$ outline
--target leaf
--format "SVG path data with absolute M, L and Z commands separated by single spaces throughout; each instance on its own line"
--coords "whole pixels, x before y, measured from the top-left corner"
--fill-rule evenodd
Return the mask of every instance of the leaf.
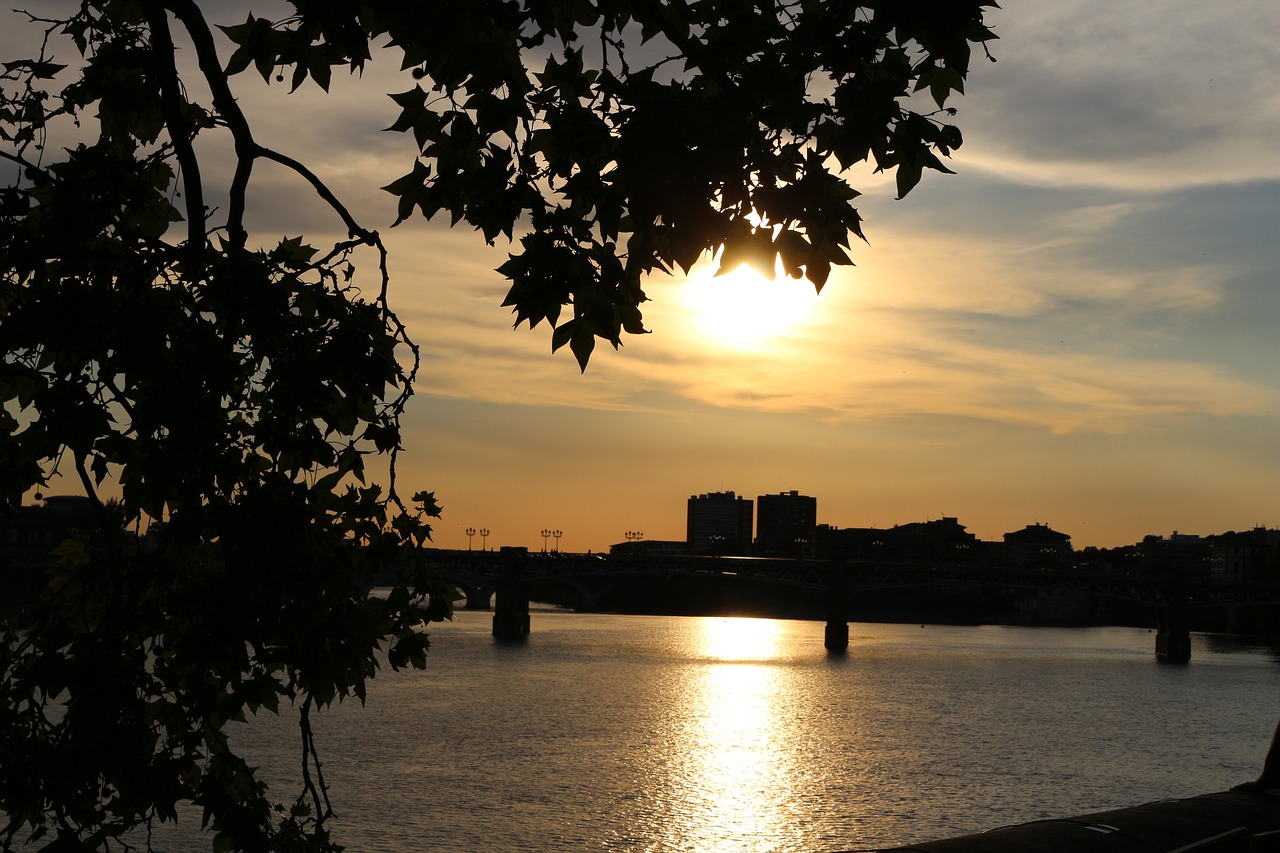
M 897 199 L 903 199 L 919 182 L 922 175 L 923 166 L 919 160 L 907 160 L 898 163 L 896 174 Z
M 412 171 L 380 189 L 399 197 L 397 208 L 397 217 L 393 225 L 398 225 L 410 217 L 416 207 L 420 209 L 425 217 L 430 219 L 436 209 L 430 200 L 431 194 L 428 185 L 432 169 L 421 161 L 416 160 Z
M 557 351 L 566 344 L 570 342 L 572 338 L 577 325 L 577 320 L 570 320 L 553 328 L 551 347 L 553 352 Z
M 426 146 L 429 140 L 439 139 L 443 125 L 443 117 L 426 106 L 427 94 L 421 87 L 416 87 L 405 92 L 390 95 L 391 99 L 400 107 L 401 111 L 395 122 L 386 130 L 400 132 L 413 130 L 415 141 L 420 149 Z
M 595 332 L 583 321 L 577 325 L 570 341 L 570 347 L 580 367 L 580 371 L 584 373 L 595 346 Z
M 317 253 L 317 249 L 302 242 L 303 238 L 299 236 L 281 240 L 268 256 L 272 259 L 291 269 L 297 269 L 307 266 Z
M 90 469 L 94 476 L 95 485 L 101 485 L 108 475 L 109 471 L 107 459 L 101 455 L 95 455 L 91 464 Z
M 805 270 L 806 277 L 813 283 L 817 292 L 820 294 L 830 276 L 831 265 L 825 261 L 815 260 L 807 264 Z
M 11 73 L 17 71 L 29 73 L 33 79 L 53 79 L 59 73 L 67 68 L 68 66 L 47 61 L 25 60 L 18 60 L 3 63 L 5 70 Z

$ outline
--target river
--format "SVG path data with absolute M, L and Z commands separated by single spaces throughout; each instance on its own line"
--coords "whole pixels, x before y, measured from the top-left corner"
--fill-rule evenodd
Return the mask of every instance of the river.
M 783 620 L 597 615 L 535 610 L 528 642 L 503 645 L 490 636 L 490 614 L 461 611 L 453 622 L 434 625 L 427 670 L 382 674 L 371 685 L 367 708 L 351 702 L 319 714 L 315 727 L 335 810 L 334 833 L 354 851 L 607 851 L 787 853 L 862 850 L 956 835 L 1039 818 L 1087 812 L 1218 790 L 1255 776 L 1280 711 L 1280 649 L 1209 635 L 1193 635 L 1193 659 L 1187 666 L 1158 663 L 1151 632 L 1129 628 L 1082 629 L 852 624 L 849 653 L 831 657 L 822 646 L 822 623 Z M 234 736 L 280 785 L 298 765 L 296 723 L 268 720 L 249 723 Z

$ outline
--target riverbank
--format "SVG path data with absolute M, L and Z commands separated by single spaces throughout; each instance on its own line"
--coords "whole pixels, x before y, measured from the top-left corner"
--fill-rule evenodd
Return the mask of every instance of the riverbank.
M 991 625 L 1080 628 L 1110 626 L 1155 629 L 1161 616 L 1153 604 L 1075 595 L 1069 601 L 1052 590 L 1033 593 L 1011 587 L 993 588 L 952 584 L 933 588 L 863 591 L 851 593 L 845 615 L 850 623 L 961 625 Z M 562 582 L 534 581 L 529 592 L 533 599 L 578 612 L 665 616 L 736 616 L 827 621 L 831 602 L 825 592 L 720 576 L 673 576 L 637 578 L 619 583 L 584 607 L 580 594 Z M 1280 604 L 1240 604 L 1231 606 L 1191 607 L 1188 612 L 1192 632 L 1280 639 Z M 16 619 L 36 601 L 48 581 L 43 568 L 9 567 L 0 572 L 0 618 Z
M 884 849 L 875 853 L 1024 853 L 1032 850 L 1042 853 L 1073 853 L 1084 850 L 1112 853 L 1148 853 L 1153 850 L 1191 853 L 1257 853 L 1280 850 L 1280 792 L 1248 792 L 1226 791 L 1082 815 L 1041 820 L 965 836 Z

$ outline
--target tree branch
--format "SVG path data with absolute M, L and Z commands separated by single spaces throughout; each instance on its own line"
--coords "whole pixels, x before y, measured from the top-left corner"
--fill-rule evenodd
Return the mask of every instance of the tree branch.
M 118 575 L 121 563 L 117 539 L 104 505 L 98 495 L 96 487 L 84 465 L 85 454 L 75 450 L 74 455 L 75 469 L 87 496 L 90 501 L 95 518 L 102 536 L 107 556 L 107 562 L 112 571 L 112 581 Z
M 259 145 L 255 145 L 257 155 L 285 166 L 306 180 L 343 221 L 352 237 L 357 237 L 366 245 L 376 245 L 380 242 L 377 232 L 367 230 L 360 225 L 336 196 L 318 176 L 296 159 Z
M 164 6 L 169 9 L 182 24 L 192 39 L 197 55 L 198 65 L 210 88 L 215 106 L 233 136 L 237 163 L 229 194 L 229 208 L 227 225 L 231 246 L 242 249 L 247 241 L 247 233 L 243 225 L 247 189 L 255 158 L 262 152 L 252 137 L 251 129 L 232 92 L 218 57 L 213 35 L 200 9 L 193 0 L 162 0 Z
M 199 163 L 192 145 L 195 129 L 188 116 L 183 113 L 183 99 L 179 89 L 180 77 L 174 61 L 175 50 L 164 5 L 154 0 L 147 0 L 145 6 L 152 37 L 152 49 L 156 74 L 161 90 L 161 109 L 182 173 L 188 229 L 187 246 L 193 253 L 202 250 L 205 242 L 205 209 Z
M 303 746 L 302 757 L 302 770 L 304 785 L 304 790 L 300 800 L 309 794 L 313 800 L 317 826 L 321 826 L 333 813 L 332 806 L 328 796 L 327 786 L 324 782 L 321 763 L 315 750 L 315 743 L 309 717 L 313 699 L 309 693 L 301 706 L 299 720 Z M 310 770 L 313 763 L 315 767 L 317 779 L 313 781 Z

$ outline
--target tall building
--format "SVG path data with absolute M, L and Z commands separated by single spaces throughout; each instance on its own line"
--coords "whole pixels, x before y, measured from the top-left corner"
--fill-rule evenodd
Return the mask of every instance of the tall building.
M 688 499 L 687 540 L 689 551 L 695 554 L 709 554 L 740 555 L 746 553 L 752 541 L 753 519 L 753 501 L 737 496 L 732 490 L 692 496 Z
M 765 556 L 805 556 L 811 553 L 815 546 L 816 532 L 816 498 L 800 494 L 795 490 L 772 495 L 762 495 L 757 497 L 757 528 L 756 553 Z

